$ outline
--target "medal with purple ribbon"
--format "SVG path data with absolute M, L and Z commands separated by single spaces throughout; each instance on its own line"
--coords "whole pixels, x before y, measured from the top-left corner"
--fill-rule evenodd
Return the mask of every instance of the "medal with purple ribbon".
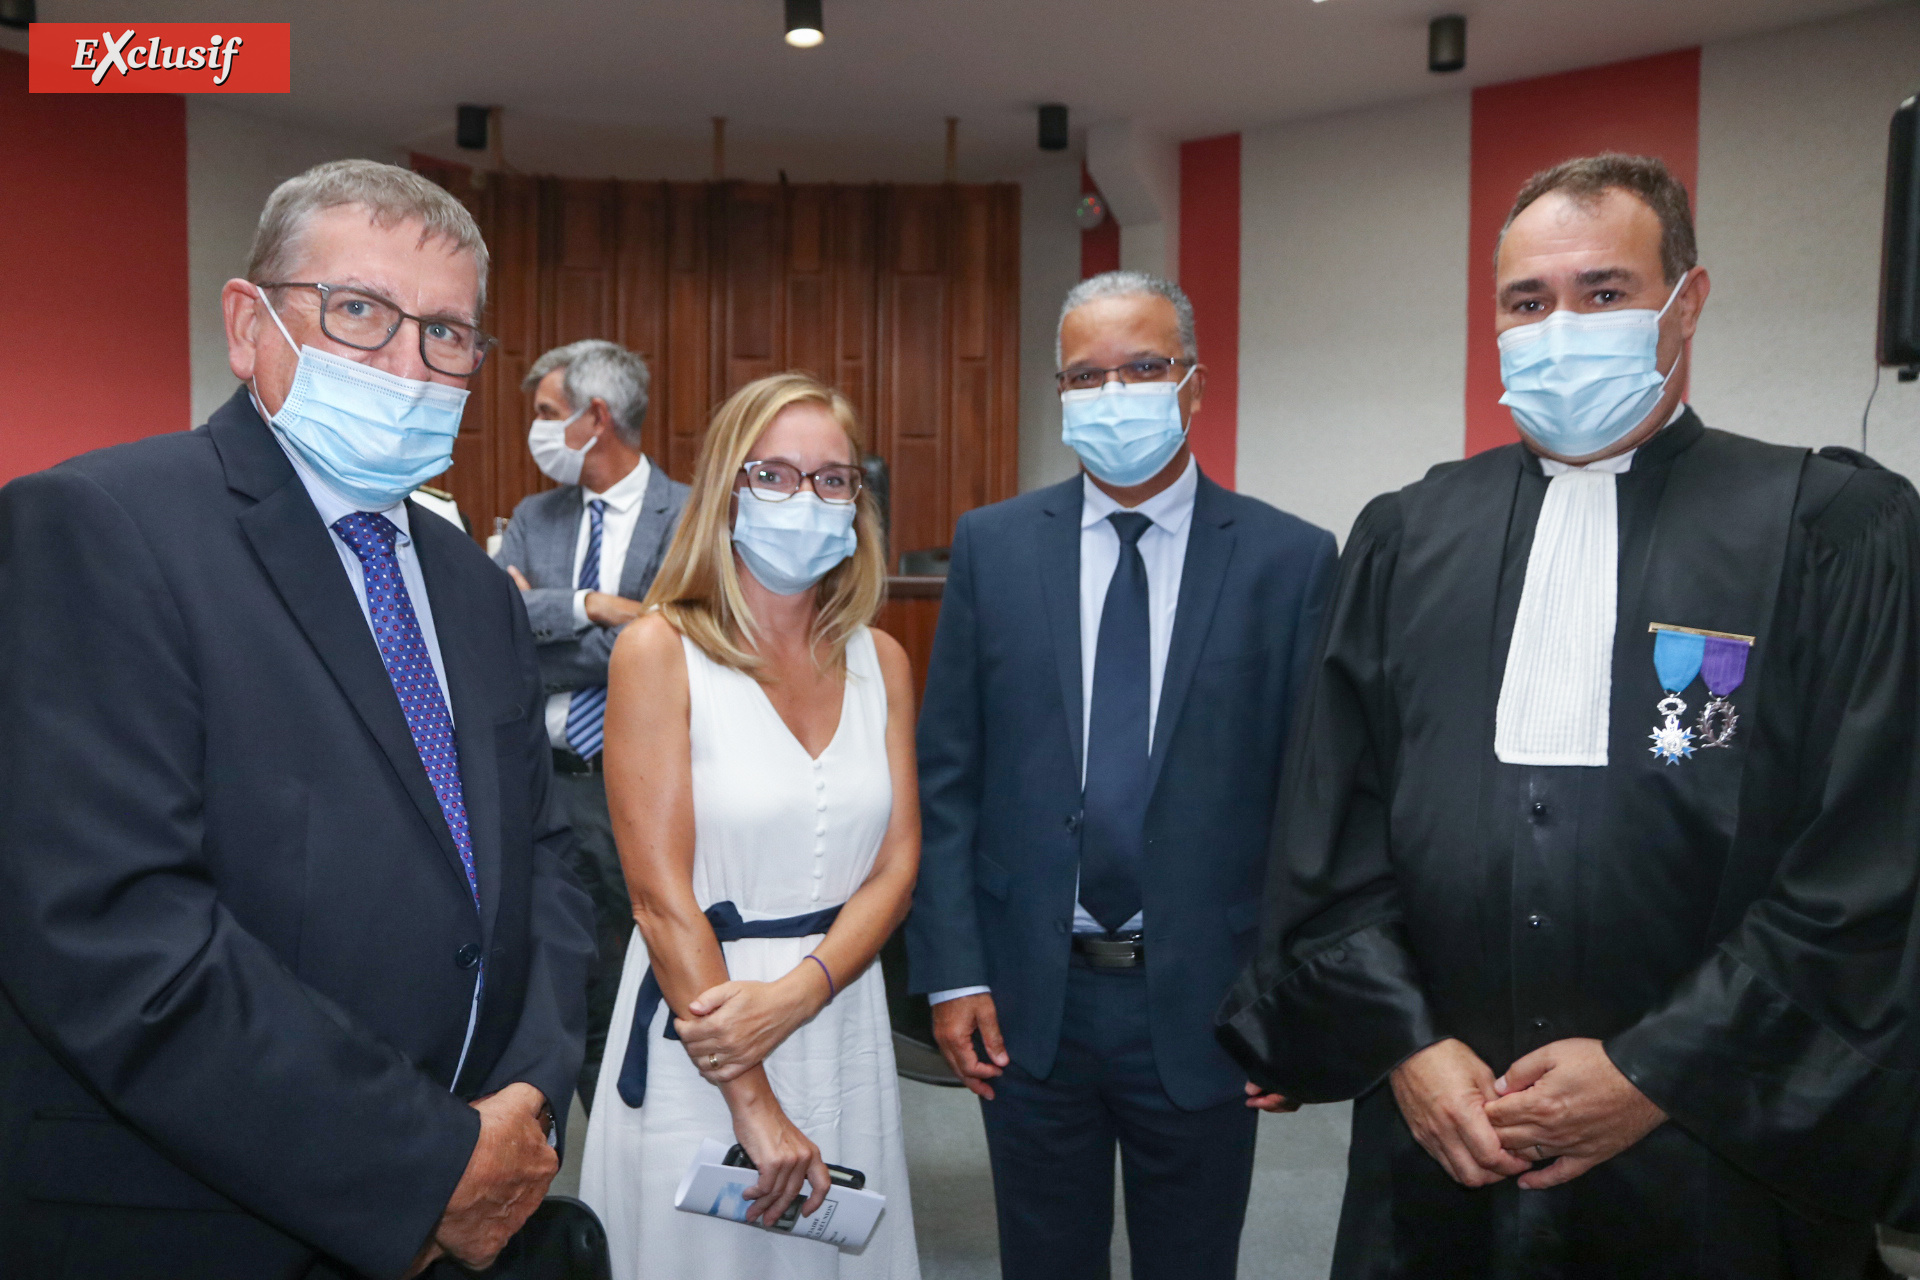
M 1655 634 L 1654 665 L 1666 695 L 1656 707 L 1663 720 L 1649 735 L 1654 745 L 1648 749 L 1666 764 L 1676 764 L 1699 749 L 1729 746 L 1738 724 L 1738 715 L 1729 697 L 1743 680 L 1753 637 L 1653 622 L 1648 629 Z M 1688 706 L 1680 696 L 1698 675 L 1704 675 L 1711 696 L 1692 730 L 1680 724 Z
M 1701 673 L 1712 696 L 1703 709 L 1696 728 L 1702 748 L 1727 747 L 1732 739 L 1740 718 L 1728 697 L 1743 681 L 1752 640 L 1742 637 L 1711 635 L 1704 638 L 1704 651 Z

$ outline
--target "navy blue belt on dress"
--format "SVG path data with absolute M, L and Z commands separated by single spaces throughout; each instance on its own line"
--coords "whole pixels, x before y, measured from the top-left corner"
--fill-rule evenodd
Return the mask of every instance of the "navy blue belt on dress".
M 778 919 L 745 921 L 732 901 L 717 901 L 704 912 L 720 943 L 749 939 L 798 938 L 828 932 L 842 908 L 837 906 L 801 915 Z M 650 964 L 638 989 L 629 1039 L 618 1080 L 618 1093 L 629 1107 L 640 1108 L 645 1098 L 648 1060 L 648 1028 L 664 994 Z M 671 1010 L 663 1031 L 663 1039 L 679 1040 Z

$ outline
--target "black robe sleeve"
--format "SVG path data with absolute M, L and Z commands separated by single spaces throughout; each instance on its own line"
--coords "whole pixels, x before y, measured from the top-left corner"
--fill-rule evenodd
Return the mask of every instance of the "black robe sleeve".
M 1405 1058 L 1439 1039 L 1421 980 L 1407 945 L 1391 862 L 1388 813 L 1398 729 L 1386 673 L 1385 601 L 1401 542 L 1400 498 L 1392 493 L 1372 501 L 1357 521 L 1344 552 L 1307 698 L 1298 714 L 1282 781 L 1261 937 L 1254 962 L 1230 991 L 1220 1016 L 1219 1038 L 1253 1081 L 1303 1103 L 1341 1100 L 1367 1091 Z
M 1742 795 L 1741 826 L 1730 874 L 1754 876 L 1753 890 L 1722 895 L 1745 907 L 1713 954 L 1665 1002 L 1605 1045 L 1616 1066 L 1680 1125 L 1743 1170 L 1804 1206 L 1853 1219 L 1869 1217 L 1920 1230 L 1920 1200 L 1913 1175 L 1916 1104 L 1915 1003 L 1920 997 L 1920 925 L 1914 910 L 1920 858 L 1920 761 L 1915 760 L 1920 698 L 1920 500 L 1907 482 L 1856 457 L 1812 460 L 1809 471 L 1850 467 L 1831 502 L 1803 523 L 1802 555 L 1784 583 L 1776 635 L 1790 640 L 1793 720 L 1762 722 Z M 1741 864 L 1750 824 L 1786 834 L 1762 841 L 1779 852 Z

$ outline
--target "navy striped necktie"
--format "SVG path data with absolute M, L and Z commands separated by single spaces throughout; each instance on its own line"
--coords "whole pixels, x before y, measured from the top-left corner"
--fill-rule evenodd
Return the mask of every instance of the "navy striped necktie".
M 604 743 L 604 725 L 607 690 L 605 685 L 583 686 L 575 691 L 570 703 L 565 728 L 565 737 L 569 747 L 584 759 L 590 760 L 601 753 Z M 587 550 L 582 560 L 576 590 L 600 591 L 600 568 L 606 501 L 595 499 L 588 504 L 590 522 Z

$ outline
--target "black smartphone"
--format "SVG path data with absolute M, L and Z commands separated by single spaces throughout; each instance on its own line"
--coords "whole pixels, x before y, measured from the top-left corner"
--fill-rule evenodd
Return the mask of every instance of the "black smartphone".
M 828 1163 L 826 1167 L 832 1184 L 856 1190 L 865 1188 L 865 1175 L 861 1171 Z M 775 1230 L 791 1231 L 797 1222 L 805 1197 L 801 1196 L 791 1201 L 781 1216 L 773 1225 Z M 742 1144 L 735 1143 L 727 1153 L 722 1163 L 727 1166 L 758 1170 Z

